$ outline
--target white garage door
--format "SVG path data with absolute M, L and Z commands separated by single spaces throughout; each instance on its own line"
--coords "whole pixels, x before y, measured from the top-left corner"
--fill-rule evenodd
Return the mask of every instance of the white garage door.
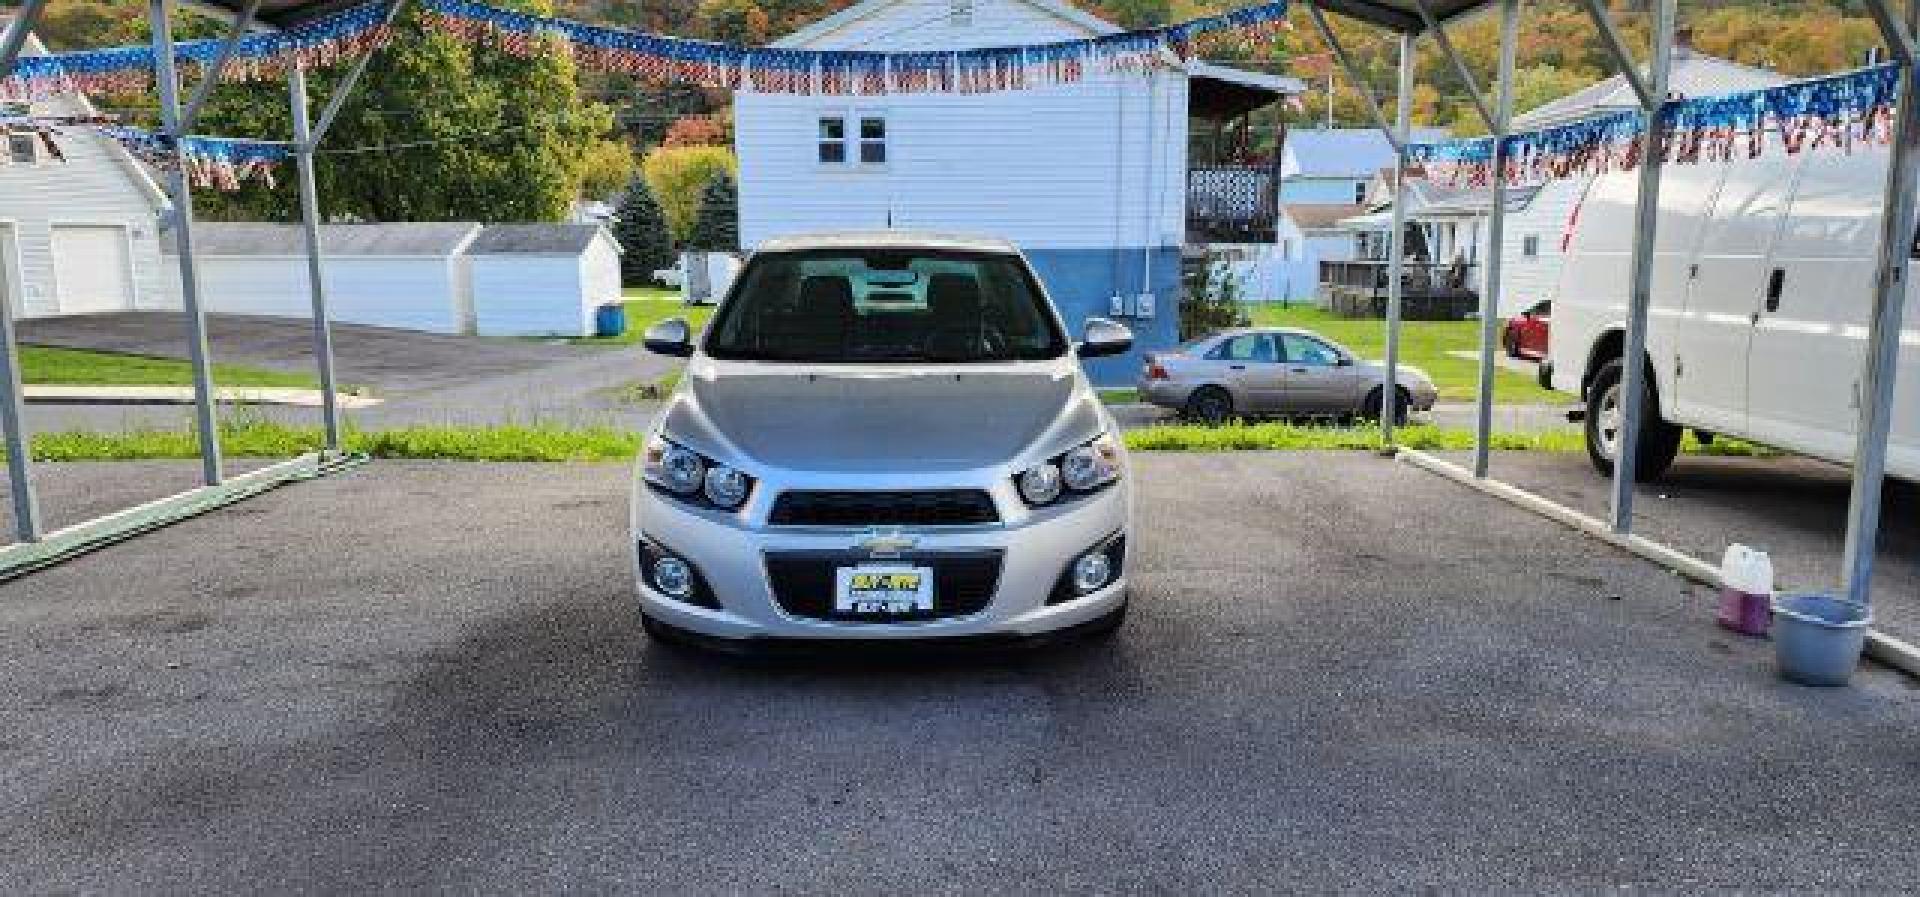
M 91 313 L 128 310 L 132 307 L 133 291 L 130 277 L 128 240 L 125 229 L 117 226 L 91 226 L 57 225 L 52 228 L 52 253 L 58 307 L 61 314 Z

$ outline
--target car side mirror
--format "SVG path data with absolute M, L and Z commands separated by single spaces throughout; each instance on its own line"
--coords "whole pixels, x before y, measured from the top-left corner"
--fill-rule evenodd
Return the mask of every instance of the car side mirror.
M 1086 319 L 1082 341 L 1076 351 L 1081 358 L 1101 357 L 1124 354 L 1133 347 L 1133 335 L 1126 326 L 1106 318 L 1095 317 Z
M 670 318 L 654 324 L 645 331 L 643 343 L 646 349 L 655 353 L 677 357 L 690 357 L 694 351 L 689 324 L 684 318 Z

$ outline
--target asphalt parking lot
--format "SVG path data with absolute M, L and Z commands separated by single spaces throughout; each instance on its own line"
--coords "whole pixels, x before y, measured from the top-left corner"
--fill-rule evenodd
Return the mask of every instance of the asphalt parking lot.
M 1799 457 L 1758 458 L 1682 456 L 1664 478 L 1637 488 L 1635 531 L 1717 565 L 1729 543 L 1739 542 L 1767 550 L 1775 564 L 1777 585 L 1784 589 L 1834 589 L 1841 583 L 1840 567 L 1851 487 L 1850 469 Z M 1873 598 L 1877 627 L 1909 642 L 1920 643 L 1920 485 L 1890 480 L 1884 490 L 1880 540 L 1876 557 Z M 1497 453 L 1491 464 L 1492 475 L 1602 519 L 1610 506 L 1610 482 L 1595 473 L 1582 453 Z M 1454 460 L 1470 463 L 1465 455 L 1453 455 Z
M 9 892 L 348 890 L 788 892 L 1248 892 L 1410 889 L 1553 891 L 1610 889 L 1899 890 L 1914 886 L 1920 770 L 1920 686 L 1874 667 L 1841 691 L 1796 688 L 1774 677 L 1768 647 L 1720 634 L 1704 592 L 1664 571 L 1410 466 L 1359 453 L 1141 456 L 1134 618 L 1113 640 L 1029 655 L 926 662 L 745 665 L 650 645 L 632 614 L 623 545 L 626 471 L 619 466 L 378 463 L 340 477 L 293 486 L 0 587 L 0 889 Z M 156 476 L 167 465 L 101 465 L 49 475 L 49 495 Z

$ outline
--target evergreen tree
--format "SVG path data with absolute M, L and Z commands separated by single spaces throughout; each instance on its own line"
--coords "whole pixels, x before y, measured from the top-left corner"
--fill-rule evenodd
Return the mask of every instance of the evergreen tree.
M 715 251 L 735 251 L 739 248 L 738 225 L 738 196 L 734 181 L 724 173 L 710 180 L 702 195 L 699 211 L 688 241 L 689 247 L 696 250 Z
M 624 251 L 621 262 L 623 286 L 652 286 L 652 272 L 670 267 L 674 264 L 676 257 L 665 217 L 659 204 L 643 179 L 635 178 L 624 194 L 618 208 L 614 232 Z

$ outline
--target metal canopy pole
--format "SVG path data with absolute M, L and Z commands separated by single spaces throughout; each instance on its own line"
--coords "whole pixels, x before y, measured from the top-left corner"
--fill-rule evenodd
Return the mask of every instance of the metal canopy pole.
M 1498 318 L 1504 290 L 1502 281 L 1508 182 L 1505 169 L 1513 106 L 1513 81 L 1516 64 L 1519 0 L 1501 0 L 1501 38 L 1497 77 L 1495 108 L 1489 130 L 1493 137 L 1491 202 L 1480 327 L 1480 347 L 1475 437 L 1474 475 L 1484 479 L 1490 474 L 1490 457 L 1496 378 L 1495 355 L 1498 343 Z
M 1920 2 L 1910 2 L 1903 23 L 1887 0 L 1869 0 L 1868 4 L 1902 71 L 1874 285 L 1874 294 L 1861 382 L 1862 397 L 1842 567 L 1849 599 L 1865 604 L 1869 602 L 1881 511 L 1882 490 L 1898 368 L 1907 287 L 1906 276 L 1916 223 L 1916 190 L 1920 190 L 1920 81 L 1916 74 L 1915 38 L 1920 31 Z
M 1391 219 L 1389 282 L 1383 381 L 1380 395 L 1379 414 L 1384 449 L 1391 452 L 1395 446 L 1395 420 L 1400 406 L 1397 370 L 1402 311 L 1408 162 L 1407 145 L 1411 137 L 1411 113 L 1414 78 L 1415 36 L 1403 33 L 1399 39 L 1399 51 L 1395 127 L 1395 149 L 1394 200 Z
M 1587 7 L 1617 65 L 1642 100 L 1643 114 L 1631 279 L 1622 362 L 1621 423 L 1615 443 L 1610 524 L 1616 533 L 1630 533 L 1641 425 L 1649 396 L 1646 345 L 1662 168 L 1662 112 L 1666 99 L 1676 15 L 1674 0 L 1654 0 L 1653 51 L 1646 82 L 1639 80 L 1634 62 L 1621 41 L 1601 0 L 1586 0 Z
M 262 0 L 247 0 L 246 5 L 232 23 L 227 39 L 223 43 L 211 67 L 205 70 L 195 92 L 180 117 L 180 132 L 184 134 L 192 131 L 197 123 L 200 113 L 217 85 L 240 42 L 251 28 Z
M 4 41 L 0 41 L 0 78 L 10 75 L 17 57 L 24 45 L 27 35 L 32 32 L 48 3 L 48 0 L 26 0 L 23 6 L 14 13 L 12 26 L 4 35 Z
M 40 511 L 31 478 L 30 439 L 26 427 L 13 309 L 22 297 L 12 296 L 5 282 L 0 282 L 0 427 L 4 432 L 14 530 L 18 542 L 38 541 L 43 533 Z M 0 41 L 0 79 L 9 76 L 28 36 L 44 10 L 48 0 L 27 0 Z
M 322 413 L 326 448 L 330 451 L 340 451 L 341 437 L 336 393 L 335 370 L 327 296 L 323 274 L 323 250 L 320 231 L 320 213 L 315 176 L 315 147 L 311 133 L 306 80 L 303 66 L 293 65 L 288 72 L 290 106 L 303 229 L 307 250 L 314 347 L 322 395 Z
M 204 480 L 207 485 L 219 485 L 223 479 L 221 452 L 205 321 L 200 302 L 197 265 L 193 252 L 193 204 L 180 119 L 179 89 L 170 15 L 173 0 L 150 0 L 151 29 L 163 131 L 173 146 L 175 161 L 171 181 L 178 263 L 180 268 L 184 311 L 187 318 L 189 351 L 195 389 L 196 417 Z M 209 72 L 210 79 L 219 79 L 220 71 Z

